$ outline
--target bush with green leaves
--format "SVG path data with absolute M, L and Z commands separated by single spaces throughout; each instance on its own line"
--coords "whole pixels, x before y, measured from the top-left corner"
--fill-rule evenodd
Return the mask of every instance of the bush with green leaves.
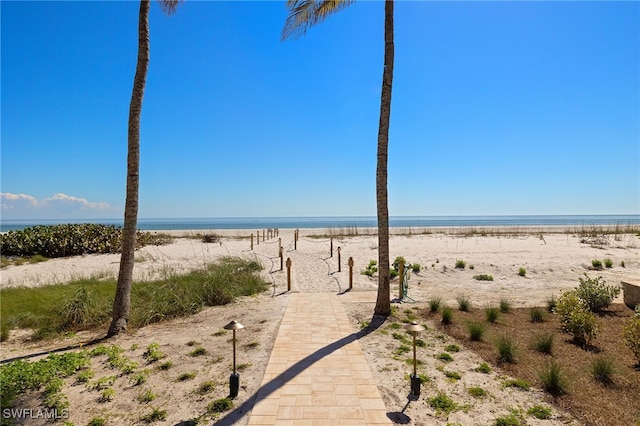
M 456 260 L 455 264 L 455 268 L 460 269 L 465 269 L 466 265 L 466 262 L 462 260 Z
M 429 405 L 435 410 L 437 415 L 445 414 L 446 417 L 448 414 L 459 409 L 458 404 L 445 394 L 444 392 L 440 391 L 437 395 L 433 397 L 428 399 Z
M 122 229 L 112 225 L 90 224 L 67 224 L 47 226 L 36 226 L 17 231 L 13 230 L 0 235 L 0 251 L 5 256 L 18 256 L 22 257 L 40 255 L 51 258 L 90 254 L 118 253 L 121 249 Z M 168 243 L 172 240 L 168 236 L 146 232 L 138 231 L 136 245 L 140 247 L 147 245 L 159 245 Z
M 522 277 L 525 277 L 526 275 L 526 269 L 522 267 L 520 267 L 518 271 L 518 275 Z
M 481 341 L 486 328 L 484 324 L 479 322 L 471 322 L 467 324 L 467 328 L 469 333 L 470 340 L 475 341 Z
M 477 275 L 473 276 L 474 279 L 480 281 L 493 281 L 493 277 L 492 275 L 484 274 L 479 274 L 481 275 Z
M 588 309 L 592 312 L 598 312 L 609 306 L 614 299 L 620 294 L 620 287 L 616 286 L 610 286 L 606 285 L 606 281 L 599 276 L 595 278 L 591 278 L 585 272 L 584 278 L 580 277 L 579 280 L 580 283 L 576 290 L 577 296 L 584 301 Z
M 599 330 L 600 326 L 594 314 L 589 310 L 585 301 L 580 298 L 576 290 L 572 290 L 563 293 L 558 299 L 554 312 L 560 316 L 560 321 L 563 331 L 572 334 L 576 343 L 587 345 L 595 338 Z
M 361 272 L 362 275 L 366 275 L 370 277 L 372 277 L 377 271 L 377 261 L 375 260 L 371 260 L 368 264 L 366 269 Z
M 630 348 L 636 359 L 639 366 L 640 364 L 640 305 L 636 305 L 635 309 L 635 313 L 633 317 L 628 320 L 625 324 L 623 333 L 623 337 L 626 345 Z

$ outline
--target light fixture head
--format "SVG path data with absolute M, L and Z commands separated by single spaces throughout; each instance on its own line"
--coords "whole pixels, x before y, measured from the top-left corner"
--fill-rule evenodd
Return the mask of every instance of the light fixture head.
M 416 333 L 425 330 L 425 328 L 421 325 L 420 325 L 415 321 L 405 325 L 404 328 L 408 331 L 414 333 Z
M 239 330 L 245 328 L 245 326 L 238 322 L 234 320 L 232 321 L 223 327 L 224 329 L 229 330 Z

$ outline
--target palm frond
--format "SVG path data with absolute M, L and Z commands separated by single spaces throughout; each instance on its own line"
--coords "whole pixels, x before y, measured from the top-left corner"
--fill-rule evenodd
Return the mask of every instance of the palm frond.
M 356 0 L 287 0 L 287 7 L 290 11 L 281 34 L 281 41 L 291 37 L 296 38 L 306 33 L 307 29 L 316 24 L 325 20 L 328 16 L 342 10 L 351 4 Z
M 163 12 L 170 16 L 174 14 L 177 9 L 177 7 L 185 0 L 158 0 L 158 2 Z

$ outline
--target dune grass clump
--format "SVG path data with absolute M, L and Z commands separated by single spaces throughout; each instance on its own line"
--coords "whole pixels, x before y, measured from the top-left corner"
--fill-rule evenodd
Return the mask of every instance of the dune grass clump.
M 452 323 L 453 319 L 453 311 L 452 307 L 444 306 L 441 313 L 442 315 L 442 323 L 445 325 L 449 325 Z
M 496 307 L 490 307 L 485 309 L 485 312 L 486 320 L 491 323 L 495 323 L 497 320 L 499 316 L 499 309 Z
M 456 260 L 455 264 L 455 268 L 458 269 L 465 269 L 466 265 L 466 262 L 462 260 Z
M 464 312 L 468 312 L 470 310 L 470 306 L 471 304 L 467 296 L 463 295 L 461 295 L 456 298 L 458 305 L 459 310 Z
M 554 333 L 540 333 L 535 335 L 533 339 L 532 348 L 538 352 L 550 355 L 552 354 L 554 339 Z
M 475 368 L 475 371 L 485 374 L 489 374 L 492 370 L 490 366 L 485 362 L 484 362 L 479 365 L 479 366 Z
M 511 304 L 509 300 L 505 299 L 501 299 L 499 303 L 500 312 L 503 313 L 509 313 L 511 309 Z
M 508 337 L 503 335 L 498 338 L 496 342 L 496 346 L 498 353 L 498 363 L 514 363 L 516 355 L 516 345 L 514 341 Z
M 467 324 L 467 329 L 469 333 L 469 336 L 470 340 L 475 341 L 481 341 L 486 329 L 485 325 L 479 322 L 471 322 Z
M 605 259 L 604 260 L 604 264 L 606 268 L 611 268 L 613 267 L 613 263 L 611 259 L 607 258 Z
M 543 310 L 537 307 L 535 307 L 530 310 L 530 321 L 534 323 L 539 323 L 543 322 L 544 318 L 544 314 Z
M 441 300 L 440 298 L 429 299 L 429 307 L 430 313 L 434 314 L 434 313 L 438 312 L 439 308 L 440 308 Z
M 526 275 L 526 269 L 522 267 L 520 267 L 518 271 L 518 275 L 521 277 L 525 277 Z
M 602 268 L 602 261 L 601 261 L 597 259 L 593 259 L 591 263 L 592 263 L 592 267 L 597 270 L 601 270 Z
M 167 411 L 165 410 L 160 409 L 156 408 L 153 408 L 151 412 L 141 418 L 140 420 L 145 423 L 151 423 L 166 420 L 167 416 Z
M 549 297 L 548 297 L 546 301 L 546 304 L 547 310 L 549 313 L 553 313 L 555 310 L 557 304 L 557 300 L 555 296 L 553 295 Z
M 207 408 L 207 412 L 212 413 L 221 413 L 230 410 L 233 406 L 233 401 L 229 398 L 222 398 L 214 401 L 209 404 Z
M 458 409 L 458 404 L 449 397 L 443 392 L 439 391 L 437 395 L 433 397 L 428 399 L 429 405 L 436 411 L 436 415 L 438 416 L 445 413 L 445 416 Z
M 481 275 L 477 275 L 473 276 L 474 279 L 480 281 L 493 281 L 493 276 L 485 274 L 479 274 Z
M 377 272 L 377 261 L 375 260 L 370 260 L 365 270 L 361 271 L 361 274 L 364 275 L 371 277 Z
M 613 382 L 612 377 L 615 371 L 614 364 L 612 360 L 603 356 L 599 356 L 590 364 L 591 372 L 593 379 L 605 385 L 609 385 Z
M 537 405 L 533 406 L 527 410 L 527 414 L 537 419 L 542 420 L 550 419 L 552 415 L 552 409 L 549 407 L 544 406 L 540 405 Z
M 568 392 L 568 383 L 561 369 L 560 365 L 553 361 L 551 361 L 546 367 L 538 371 L 538 375 L 545 391 L 554 396 L 559 396 Z
M 488 395 L 488 393 L 485 389 L 475 386 L 477 387 L 471 387 L 467 389 L 467 392 L 472 396 L 476 398 L 480 398 L 484 397 Z

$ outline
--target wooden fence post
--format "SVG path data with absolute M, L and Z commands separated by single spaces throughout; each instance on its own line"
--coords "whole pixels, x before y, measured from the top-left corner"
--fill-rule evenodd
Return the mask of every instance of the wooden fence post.
M 402 300 L 404 296 L 403 290 L 403 286 L 404 272 L 405 274 L 404 267 L 404 261 L 400 260 L 398 263 L 399 267 L 399 299 Z
M 283 251 L 281 246 L 279 250 L 280 264 L 280 271 L 284 270 L 283 269 Z
M 253 250 L 254 246 L 254 242 L 253 233 L 251 235 L 251 250 Z
M 259 246 L 260 238 L 260 232 L 259 229 L 256 233 L 257 246 L 258 244 Z
M 338 260 L 338 272 L 341 272 L 341 247 L 339 247 L 337 248 Z
M 333 257 L 333 238 L 331 238 L 330 241 L 330 257 Z
M 292 263 L 290 258 L 287 258 L 286 262 L 287 272 L 287 290 L 290 291 L 291 289 L 291 265 Z
M 349 257 L 348 261 L 349 271 L 349 290 L 351 290 L 353 286 L 353 270 L 354 262 L 352 257 Z

